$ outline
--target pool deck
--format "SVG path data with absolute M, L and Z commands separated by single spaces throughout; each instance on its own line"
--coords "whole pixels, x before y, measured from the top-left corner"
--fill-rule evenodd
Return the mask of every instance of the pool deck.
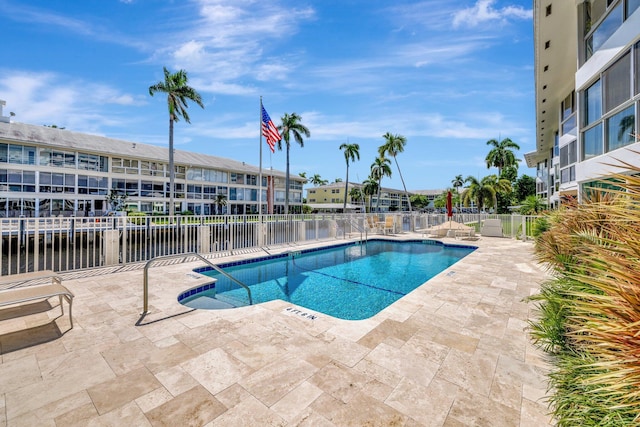
M 525 329 L 534 309 L 522 299 L 535 292 L 548 275 L 533 259 L 533 244 L 509 239 L 484 237 L 474 242 L 443 238 L 442 242 L 479 247 L 468 256 L 370 319 L 355 322 L 337 319 L 280 301 L 230 310 L 192 310 L 177 303 L 177 294 L 204 281 L 190 270 L 201 263 L 163 265 L 150 269 L 150 313 L 141 319 L 143 269 L 100 275 L 83 272 L 63 275 L 63 283 L 76 295 L 73 306 L 74 328 L 70 330 L 67 306 L 63 317 L 58 307 L 45 311 L 48 302 L 28 305 L 34 314 L 24 316 L 25 308 L 0 310 L 0 426 L 172 425 L 192 426 L 501 426 L 538 427 L 552 424 L 546 404 L 545 364 L 543 354 L 532 346 Z M 420 234 L 402 233 L 398 239 L 420 238 Z M 248 256 L 244 254 L 215 260 L 220 262 Z M 309 245 L 280 249 L 299 250 Z

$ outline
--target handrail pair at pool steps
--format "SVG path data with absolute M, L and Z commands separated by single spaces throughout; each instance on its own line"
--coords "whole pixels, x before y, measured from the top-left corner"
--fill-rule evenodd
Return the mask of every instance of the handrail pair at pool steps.
M 228 273 L 218 266 L 207 259 L 199 253 L 191 252 L 193 253 L 177 254 L 156 257 L 148 261 L 145 265 L 143 279 L 143 312 L 141 313 L 144 317 L 148 312 L 148 270 L 151 265 L 156 262 L 169 259 L 186 258 L 194 257 L 199 259 L 230 280 L 236 283 L 242 287 L 247 291 L 249 301 L 249 305 L 252 305 L 251 289 L 245 284 Z

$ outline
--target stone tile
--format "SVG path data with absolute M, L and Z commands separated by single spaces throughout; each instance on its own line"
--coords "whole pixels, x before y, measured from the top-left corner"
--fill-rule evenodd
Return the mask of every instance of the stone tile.
M 75 426 L 80 427 L 87 426 L 91 420 L 96 419 L 100 416 L 93 404 L 86 404 L 57 417 L 54 419 L 55 425 L 69 427 Z
M 180 366 L 175 366 L 159 372 L 155 375 L 158 380 L 171 395 L 176 396 L 183 393 L 198 384 L 196 380 L 190 375 Z
M 457 396 L 452 406 L 449 414 L 451 417 L 467 426 L 506 427 L 518 426 L 521 418 L 520 412 L 492 400 L 487 397 L 477 394 L 460 391 Z
M 488 397 L 497 365 L 498 356 L 492 353 L 478 351 L 471 355 L 467 353 L 452 349 L 448 354 L 437 373 L 437 377 L 457 385 L 466 391 L 471 392 Z
M 0 382 L 0 395 L 30 384 L 42 381 L 39 366 L 35 355 L 29 355 L 22 358 L 10 361 L 0 364 L 0 378 L 2 379 Z
M 336 337 L 335 339 L 328 343 L 326 351 L 331 357 L 333 359 L 347 366 L 352 367 L 365 357 L 369 353 L 370 349 L 359 344 L 339 337 Z
M 305 361 L 292 356 L 288 356 L 263 368 L 241 379 L 237 382 L 250 393 L 269 407 L 286 395 L 289 391 L 293 389 L 316 372 L 317 368 Z
M 155 373 L 163 371 L 171 367 L 176 366 L 195 357 L 197 354 L 191 349 L 182 343 L 178 341 L 177 343 L 161 348 L 156 348 L 149 353 L 143 356 L 144 364 L 151 372 Z
M 278 415 L 272 411 L 256 398 L 250 396 L 215 419 L 211 424 L 212 427 L 218 426 L 222 427 L 233 426 L 285 426 L 285 421 Z
M 380 366 L 389 370 L 402 377 L 410 377 L 416 382 L 425 386 L 429 384 L 437 372 L 439 365 L 413 352 L 402 349 L 397 349 L 385 344 L 381 344 L 367 355 L 366 359 Z
M 39 408 L 35 411 L 28 412 L 11 419 L 7 425 L 16 426 L 55 425 L 55 418 L 69 412 L 74 411 L 81 407 L 89 405 L 94 406 L 85 390 L 47 404 Z
M 189 360 L 181 365 L 182 369 L 189 374 L 212 394 L 214 395 L 225 389 L 253 372 L 253 369 L 231 356 L 222 349 L 215 349 Z
M 341 365 L 339 365 L 334 362 L 327 365 L 312 376 L 308 381 L 322 391 L 329 394 L 333 397 L 346 403 L 355 395 L 360 392 L 369 380 L 365 375 Z
M 281 399 L 273 405 L 271 406 L 271 410 L 277 414 L 288 423 L 292 423 L 298 416 L 306 410 L 309 405 L 323 393 L 322 390 L 309 382 L 305 381 L 292 390 Z
M 49 359 L 42 362 L 40 367 L 43 378 L 42 382 L 34 383 L 7 393 L 6 397 L 7 405 L 7 415 L 9 420 L 22 414 L 33 411 L 46 405 L 72 395 L 87 388 L 116 377 L 113 372 L 100 354 L 86 353 L 67 355 Z
M 6 427 L 7 424 L 6 411 L 5 395 L 4 394 L 0 394 L 0 427 Z
M 438 379 L 434 379 L 427 388 L 408 379 L 405 377 L 386 400 L 385 403 L 391 407 L 410 417 L 421 425 L 426 426 L 442 426 L 458 392 L 458 387 L 453 384 L 443 380 Z
M 408 419 L 408 417 L 395 409 L 379 401 L 361 393 L 358 394 L 347 403 L 335 399 L 325 393 L 314 401 L 311 407 L 314 411 L 321 415 L 335 425 L 340 426 L 365 426 L 369 425 L 374 426 L 401 426 L 405 424 Z
M 374 348 L 388 337 L 393 337 L 405 342 L 418 330 L 418 326 L 414 323 L 410 322 L 401 322 L 389 319 L 385 319 L 376 327 L 359 340 L 358 339 L 358 344 L 362 345 L 369 348 Z
M 555 425 L 554 419 L 546 406 L 531 401 L 527 399 L 523 399 L 522 404 L 520 427 L 542 427 Z
M 142 354 L 149 354 L 155 349 L 154 345 L 145 337 L 136 340 L 118 344 L 102 352 L 102 355 L 117 376 L 139 368 L 145 366 L 139 355 Z
M 91 387 L 87 390 L 96 408 L 101 415 L 113 410 L 130 402 L 151 391 L 161 387 L 160 383 L 150 371 L 143 367 L 117 377 L 113 379 Z
M 151 424 L 134 401 L 112 411 L 100 416 L 96 419 L 90 420 L 87 426 L 107 426 L 112 427 L 129 426 L 144 427 L 151 426 Z
M 174 396 L 168 391 L 163 387 L 158 387 L 160 388 L 155 389 L 135 399 L 136 403 L 142 412 L 146 413 L 159 406 L 171 400 Z
M 196 427 L 201 426 L 212 421 L 222 414 L 226 411 L 226 407 L 213 396 L 203 386 L 196 386 L 190 390 L 159 406 L 146 413 L 146 417 L 153 426 L 192 426 Z
M 223 390 L 219 393 L 214 396 L 228 408 L 232 408 L 244 400 L 251 396 L 243 387 L 236 383 Z

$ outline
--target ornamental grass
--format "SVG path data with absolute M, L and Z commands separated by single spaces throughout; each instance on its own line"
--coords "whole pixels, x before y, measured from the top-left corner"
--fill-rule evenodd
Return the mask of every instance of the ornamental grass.
M 535 242 L 538 260 L 550 267 L 553 279 L 542 285 L 540 293 L 530 298 L 539 310 L 539 318 L 530 324 L 533 341 L 548 354 L 552 368 L 549 378 L 550 394 L 550 406 L 559 426 L 623 426 L 640 425 L 640 169 L 625 165 L 633 170 L 636 176 L 616 175 L 613 181 L 607 181 L 608 190 L 590 189 L 588 198 L 580 204 L 574 203 L 547 216 L 548 229 L 540 234 Z

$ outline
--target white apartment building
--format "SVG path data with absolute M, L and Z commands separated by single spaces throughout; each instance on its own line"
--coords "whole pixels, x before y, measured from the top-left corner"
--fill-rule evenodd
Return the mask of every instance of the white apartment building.
M 637 136 L 640 106 L 640 0 L 534 0 L 535 85 L 536 99 L 536 151 L 525 154 L 527 165 L 537 169 L 536 185 L 537 194 L 548 201 L 550 206 L 558 206 L 566 197 L 581 200 L 590 187 L 607 186 L 606 177 L 614 173 L 626 173 L 629 169 L 613 166 L 625 162 L 640 167 L 640 141 Z
M 101 215 L 113 208 L 107 203 L 107 196 L 112 190 L 127 195 L 126 208 L 148 213 L 167 213 L 169 205 L 169 185 L 168 148 L 79 133 L 50 127 L 11 122 L 10 118 L 1 112 L 5 102 L 0 100 L 0 217 L 37 216 L 73 216 Z M 262 200 L 262 213 L 284 213 L 285 189 L 285 172 L 262 169 L 262 186 L 259 185 L 259 168 L 239 161 L 175 149 L 174 161 L 175 171 L 175 213 L 189 211 L 195 214 L 209 215 L 217 213 L 242 214 L 258 213 L 258 203 Z M 290 211 L 297 213 L 302 212 L 302 189 L 305 179 L 294 174 L 290 179 Z M 215 202 L 223 195 L 227 205 Z

